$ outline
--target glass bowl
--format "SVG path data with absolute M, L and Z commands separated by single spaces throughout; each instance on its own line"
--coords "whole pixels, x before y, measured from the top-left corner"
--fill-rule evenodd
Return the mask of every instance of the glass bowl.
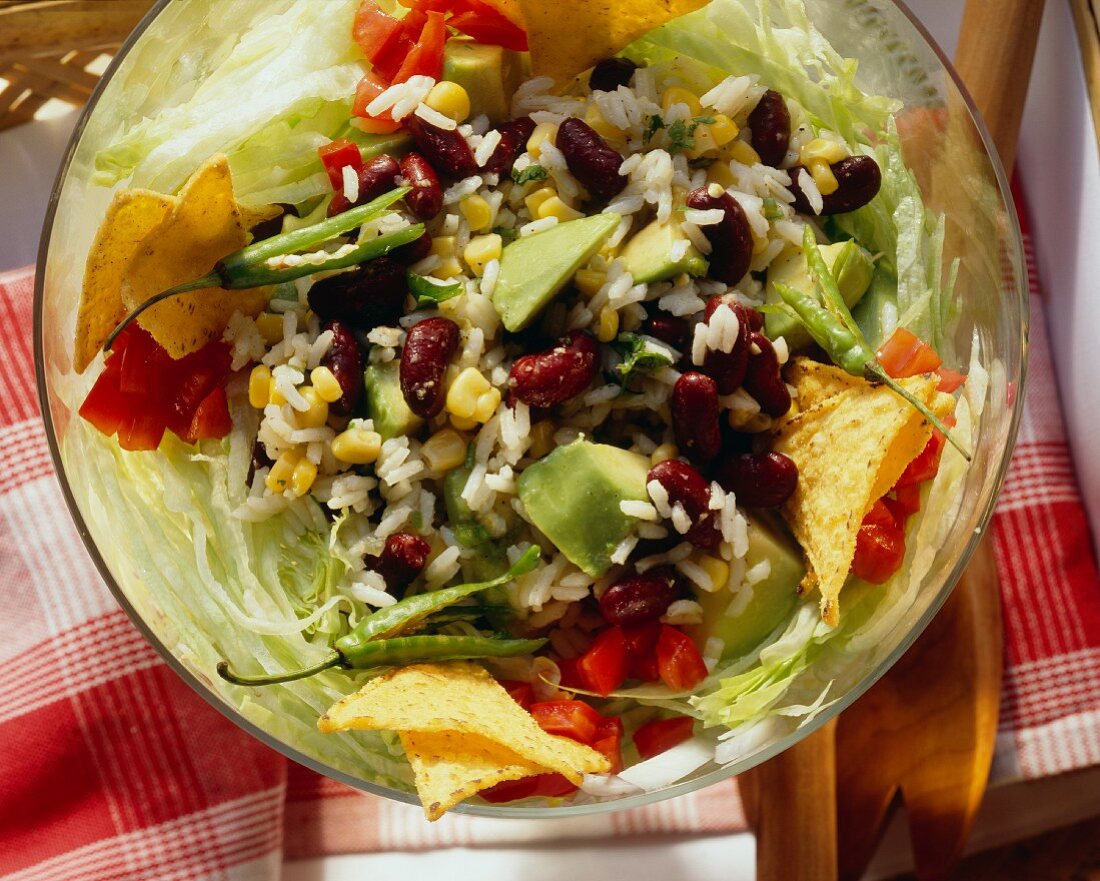
M 959 489 L 907 555 L 904 600 L 891 606 L 889 626 L 867 639 L 856 625 L 841 648 L 829 641 L 797 679 L 789 700 L 825 698 L 816 712 L 798 719 L 777 714 L 725 741 L 722 766 L 709 761 L 684 778 L 654 791 L 552 804 L 537 799 L 510 806 L 460 805 L 458 811 L 496 817 L 562 816 L 628 808 L 696 790 L 754 766 L 797 742 L 857 699 L 912 644 L 950 594 L 988 524 L 1009 460 L 1019 421 L 1027 345 L 1027 283 L 1018 224 L 1005 176 L 977 114 L 948 61 L 905 7 L 890 0 L 806 0 L 811 19 L 840 52 L 859 61 L 857 83 L 866 91 L 902 101 L 898 124 L 907 164 L 920 182 L 927 204 L 947 217 L 944 267 L 959 257 L 958 314 L 950 341 L 958 367 L 974 360 L 988 375 L 988 383 L 971 383 L 972 403 L 982 408 L 973 433 L 974 458 Z M 180 676 L 212 705 L 241 727 L 292 759 L 359 789 L 415 804 L 410 771 L 393 739 L 357 731 L 339 751 L 308 725 L 290 724 L 280 708 L 302 698 L 275 690 L 244 696 L 214 675 L 219 647 L 195 639 L 186 621 L 205 601 L 189 559 L 155 560 L 134 550 L 151 536 L 111 531 L 112 516 L 127 506 L 149 503 L 112 480 L 114 458 L 103 451 L 115 443 L 86 432 L 74 414 L 90 382 L 71 371 L 73 330 L 85 259 L 112 191 L 93 185 L 94 156 L 121 123 L 151 111 L 143 84 L 151 77 L 190 77 L 215 61 L 188 45 L 192 27 L 215 15 L 208 0 L 161 0 L 115 58 L 78 124 L 52 196 L 39 256 L 34 322 L 39 394 L 52 456 L 71 514 L 101 574 L 134 623 Z M 857 620 L 875 601 L 846 594 L 845 607 Z M 360 737 L 372 743 L 369 763 L 354 748 Z M 245 15 L 263 15 L 264 4 L 244 5 Z M 318 714 L 328 705 L 323 694 L 310 704 Z

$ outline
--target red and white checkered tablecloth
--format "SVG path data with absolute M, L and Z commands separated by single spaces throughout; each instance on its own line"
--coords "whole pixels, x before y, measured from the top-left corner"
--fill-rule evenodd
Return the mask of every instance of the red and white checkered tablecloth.
M 429 826 L 418 809 L 357 792 L 287 761 L 225 720 L 171 673 L 131 625 L 97 575 L 67 514 L 50 464 L 35 397 L 31 339 L 32 276 L 29 270 L 0 276 L 0 366 L 7 379 L 0 401 L 0 670 L 0 878 L 23 881 L 137 881 L 278 879 L 282 859 L 350 852 L 547 841 L 552 839 L 735 831 L 744 827 L 743 812 L 732 780 L 695 794 L 626 812 L 569 820 L 510 822 L 451 815 Z M 1001 777 L 1032 779 L 1100 763 L 1100 581 L 1064 431 L 1048 348 L 1042 297 L 1033 286 L 1030 366 L 1023 429 L 993 525 L 1004 598 L 1006 670 L 996 767 Z

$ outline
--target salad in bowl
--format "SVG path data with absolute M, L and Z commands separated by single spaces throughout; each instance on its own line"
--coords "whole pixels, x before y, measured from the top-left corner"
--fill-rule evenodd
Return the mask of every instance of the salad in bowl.
M 79 175 L 97 213 L 72 265 L 48 258 L 46 282 L 44 373 L 62 473 L 108 574 L 144 626 L 226 708 L 288 749 L 361 784 L 420 799 L 430 820 L 459 805 L 530 803 L 586 808 L 664 793 L 754 758 L 853 696 L 884 645 L 896 652 L 951 579 L 941 556 L 952 540 L 954 576 L 988 513 L 1015 423 L 1004 407 L 1018 374 L 1022 336 L 1005 364 L 966 309 L 1000 248 L 1015 295 L 1020 279 L 1010 216 L 976 173 L 966 199 L 994 230 L 971 259 L 958 248 L 960 218 L 936 209 L 905 149 L 951 114 L 861 89 L 857 65 L 835 49 L 795 0 L 592 4 L 502 0 L 192 2 L 167 5 L 131 49 L 84 129 L 68 178 Z M 177 66 L 142 69 L 182 30 Z

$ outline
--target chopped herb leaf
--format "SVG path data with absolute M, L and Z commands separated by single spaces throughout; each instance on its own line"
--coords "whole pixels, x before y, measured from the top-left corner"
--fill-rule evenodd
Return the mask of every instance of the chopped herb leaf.
M 678 120 L 670 125 L 667 130 L 670 151 L 681 151 L 694 149 L 695 145 L 694 136 L 695 125 L 689 125 L 682 120 Z
M 644 135 L 644 141 L 647 143 L 657 132 L 665 127 L 665 123 L 660 115 L 654 114 L 648 118 L 648 123 L 646 131 Z
M 770 222 L 783 220 L 785 216 L 775 199 L 771 197 L 766 197 L 762 200 L 765 218 Z
M 521 170 L 513 168 L 511 172 L 511 176 L 514 182 L 518 185 L 522 185 L 532 181 L 544 180 L 549 176 L 547 171 L 542 165 L 532 164 Z
M 496 226 L 492 228 L 492 232 L 501 236 L 505 243 L 507 243 L 515 240 L 519 234 L 517 229 L 500 226 Z
M 672 364 L 673 360 L 668 349 L 658 341 L 648 337 L 631 333 L 624 333 L 619 335 L 613 346 L 623 360 L 615 369 L 621 384 L 625 386 L 638 376 L 650 375 Z
M 462 282 L 444 282 L 419 275 L 410 271 L 407 275 L 410 291 L 416 299 L 417 308 L 431 308 L 464 292 Z

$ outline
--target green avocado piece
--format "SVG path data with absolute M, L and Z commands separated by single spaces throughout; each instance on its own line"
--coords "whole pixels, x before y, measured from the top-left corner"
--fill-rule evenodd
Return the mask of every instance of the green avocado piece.
M 570 282 L 576 272 L 592 258 L 619 224 L 621 217 L 616 213 L 604 213 L 562 223 L 541 232 L 515 240 L 503 250 L 498 278 L 493 295 L 493 302 L 507 330 L 515 332 L 526 328 L 544 307 Z
M 468 93 L 471 104 L 470 118 L 484 113 L 494 126 L 510 118 L 510 100 L 522 78 L 522 65 L 518 53 L 499 46 L 481 44 L 473 41 L 452 38 L 447 41 L 444 50 L 443 78 L 461 85 Z
M 724 640 L 723 659 L 737 658 L 754 649 L 793 613 L 798 601 L 797 589 L 806 571 L 802 553 L 794 539 L 788 536 L 782 524 L 771 522 L 758 514 L 744 514 L 749 522 L 748 532 L 749 544 L 745 559 L 747 570 L 767 559 L 771 568 L 767 577 L 744 590 L 751 590 L 751 598 L 732 615 L 728 611 L 736 598 L 726 588 L 713 593 L 697 591 L 696 599 L 703 608 L 703 622 L 690 629 L 691 636 L 701 645 L 712 636 Z
M 518 493 L 532 522 L 568 559 L 589 575 L 599 577 L 612 566 L 611 555 L 633 529 L 638 520 L 620 511 L 620 502 L 626 500 L 647 501 L 646 478 L 650 464 L 648 459 L 635 453 L 612 446 L 592 443 L 582 439 L 554 451 L 525 470 L 518 481 Z
M 641 230 L 628 241 L 621 255 L 635 283 L 648 283 L 666 280 L 685 272 L 692 276 L 699 277 L 705 276 L 708 269 L 708 260 L 690 243 L 684 255 L 680 260 L 673 260 L 671 256 L 674 246 L 687 238 L 676 223 L 661 223 L 654 221 Z
M 368 415 L 373 419 L 375 431 L 379 433 L 383 440 L 415 432 L 422 424 L 423 420 L 411 411 L 405 401 L 400 388 L 399 373 L 399 361 L 395 360 L 388 362 L 370 365 L 365 369 L 364 378 Z
M 412 146 L 412 137 L 403 130 L 390 134 L 375 134 L 363 132 L 349 125 L 342 136 L 350 140 L 357 145 L 364 160 L 369 160 L 384 154 L 400 156 L 409 151 Z
M 821 255 L 837 282 L 842 298 L 850 309 L 857 304 L 870 286 L 874 271 L 872 255 L 852 240 L 820 246 Z M 799 248 L 790 248 L 780 253 L 771 263 L 767 273 L 766 300 L 767 304 L 781 304 L 783 300 L 776 289 L 777 281 L 808 294 L 814 287 L 804 252 Z M 768 337 L 772 339 L 783 336 L 791 350 L 809 345 L 813 340 L 800 322 L 788 313 L 772 313 L 765 316 L 765 328 Z

